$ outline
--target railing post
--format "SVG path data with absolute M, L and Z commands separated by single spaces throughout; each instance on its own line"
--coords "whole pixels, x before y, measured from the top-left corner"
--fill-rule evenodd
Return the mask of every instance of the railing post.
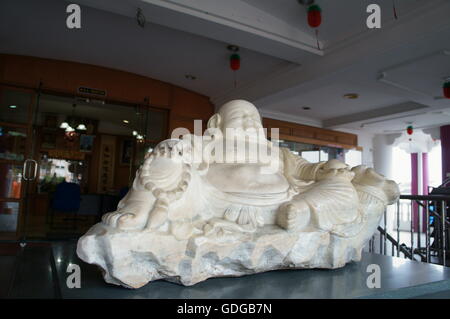
M 374 254 L 375 250 L 375 236 L 376 235 L 372 236 L 372 251 Z
M 441 220 L 442 228 L 442 250 L 443 262 L 443 266 L 446 266 L 446 222 L 446 201 L 443 200 L 441 204 L 441 214 L 442 222 Z
M 383 233 L 379 232 L 379 254 L 383 254 L 383 238 L 382 240 Z
M 422 206 L 423 202 L 419 200 L 418 203 L 418 207 L 417 226 L 418 230 L 417 235 L 417 246 L 420 253 L 421 243 L 421 228 L 422 224 L 421 220 L 423 219 L 423 208 Z
M 384 241 L 384 255 L 387 255 L 387 209 L 385 209 L 384 212 L 384 228 L 385 232 L 383 237 Z
M 425 223 L 426 229 L 426 262 L 429 263 L 430 263 L 430 220 L 429 203 L 427 199 L 426 204 L 426 217 L 425 215 L 426 221 L 426 225 Z
M 400 198 L 397 203 L 397 244 L 398 242 L 397 249 L 397 257 L 400 257 L 400 228 L 399 230 L 400 224 Z
M 414 209 L 414 200 L 412 200 L 411 203 L 410 224 L 411 228 L 410 230 L 411 248 L 411 257 L 410 259 L 412 260 L 414 256 L 414 225 L 413 220 L 414 220 L 413 216 L 415 212 Z

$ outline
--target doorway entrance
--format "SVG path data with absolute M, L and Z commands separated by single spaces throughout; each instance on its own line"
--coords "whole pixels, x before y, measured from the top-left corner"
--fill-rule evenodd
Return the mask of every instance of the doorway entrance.
M 0 233 L 7 239 L 17 239 L 24 236 L 29 239 L 65 239 L 76 238 L 84 233 L 94 224 L 100 221 L 103 214 L 115 210 L 119 201 L 127 192 L 134 178 L 135 172 L 141 164 L 147 151 L 166 138 L 168 127 L 168 111 L 147 105 L 129 104 L 99 100 L 83 97 L 41 93 L 37 101 L 35 93 L 21 90 L 15 91 L 8 88 L 2 88 L 0 152 L 1 174 L 8 177 L 1 182 L 0 215 Z M 25 115 L 25 102 L 29 106 Z
M 27 207 L 27 199 L 29 188 L 29 182 L 36 178 L 36 174 L 37 167 L 31 155 L 32 151 L 32 124 L 33 106 L 36 99 L 36 95 L 32 90 L 21 89 L 5 86 L 0 86 L 0 239 L 14 240 L 18 238 L 23 229 Z

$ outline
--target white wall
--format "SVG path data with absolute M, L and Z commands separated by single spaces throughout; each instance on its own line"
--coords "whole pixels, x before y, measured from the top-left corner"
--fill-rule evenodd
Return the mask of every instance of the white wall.
M 374 134 L 357 130 L 342 128 L 337 128 L 336 130 L 353 134 L 356 134 L 358 137 L 358 146 L 359 146 L 363 148 L 362 155 L 362 164 L 369 167 L 374 167 L 373 150 L 373 142 Z
M 393 141 L 393 137 L 388 135 L 376 135 L 373 139 L 373 157 L 374 169 L 379 173 L 391 179 L 393 174 L 392 173 L 392 151 L 393 147 L 392 145 Z

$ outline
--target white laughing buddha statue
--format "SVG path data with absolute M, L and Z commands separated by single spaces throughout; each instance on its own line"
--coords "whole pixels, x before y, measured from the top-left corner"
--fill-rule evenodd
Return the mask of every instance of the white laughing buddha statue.
M 353 168 L 337 160 L 317 163 L 311 163 L 266 139 L 258 110 L 252 103 L 242 100 L 234 100 L 224 105 L 209 120 L 207 133 L 203 136 L 188 135 L 163 141 L 150 152 L 137 172 L 132 188 L 120 202 L 116 211 L 104 215 L 101 223 L 94 226 L 79 240 L 77 252 L 82 260 L 102 267 L 106 282 L 137 288 L 153 280 L 164 279 L 189 286 L 215 276 L 238 276 L 276 269 L 299 268 L 335 268 L 344 266 L 347 262 L 361 260 L 361 250 L 376 230 L 386 206 L 398 200 L 399 192 L 397 184 L 376 173 L 373 169 L 360 166 Z

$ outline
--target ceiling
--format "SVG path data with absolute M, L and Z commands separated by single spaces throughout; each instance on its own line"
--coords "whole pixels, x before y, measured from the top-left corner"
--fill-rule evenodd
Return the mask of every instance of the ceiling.
M 0 5 L 0 52 L 80 62 L 123 70 L 172 83 L 208 96 L 214 96 L 220 93 L 227 92 L 234 88 L 234 76 L 229 67 L 227 44 L 222 42 L 155 24 L 148 23 L 143 30 L 134 19 L 88 7 L 82 7 L 82 28 L 78 30 L 71 30 L 65 27 L 66 9 L 67 3 L 59 0 L 1 0 Z M 293 63 L 246 49 L 241 49 L 242 68 L 237 77 L 237 84 L 246 83 L 283 69 Z M 186 74 L 194 75 L 196 80 L 185 79 Z M 9 32 L 13 28 L 15 32 Z
M 306 23 L 306 9 L 298 4 L 298 0 L 107 0 L 79 0 L 82 10 L 82 29 L 70 30 L 65 27 L 65 8 L 69 1 L 47 0 L 1 0 L 0 5 L 0 52 L 66 60 L 105 66 L 159 79 L 207 95 L 216 106 L 235 98 L 248 99 L 257 105 L 264 116 L 330 128 L 359 130 L 379 134 L 401 129 L 408 121 L 419 127 L 430 127 L 450 123 L 450 117 L 443 116 L 450 108 L 450 100 L 442 98 L 441 86 L 446 76 L 450 76 L 450 44 L 444 39 L 450 39 L 450 0 L 395 0 L 399 19 L 394 19 L 391 0 L 376 0 L 381 7 L 382 29 L 371 30 L 366 27 L 367 7 L 373 0 L 346 0 L 344 6 L 342 1 L 328 0 L 315 0 L 323 9 L 323 23 L 319 29 L 320 50 L 318 49 L 314 32 Z M 227 44 L 235 44 L 241 47 L 242 68 L 236 73 L 238 86 L 234 88 L 234 75 L 228 66 Z M 147 20 L 146 28 L 140 28 L 135 21 L 136 9 L 141 8 Z M 360 96 L 354 100 L 344 99 L 343 94 L 356 93 Z M 197 80 L 185 79 L 186 74 L 195 75 Z
M 352 37 L 367 31 L 366 25 L 363 17 L 368 15 L 366 11 L 368 5 L 374 3 L 379 4 L 381 8 L 387 10 L 381 15 L 382 21 L 382 26 L 391 24 L 393 15 L 392 4 L 392 0 L 345 0 L 345 6 L 342 5 L 340 1 L 332 0 L 316 0 L 322 10 L 323 21 L 319 33 L 320 40 L 326 50 L 338 45 L 341 41 L 345 41 Z M 314 31 L 308 26 L 307 21 L 304 17 L 306 14 L 306 8 L 299 5 L 298 0 L 243 0 L 243 1 L 272 15 L 285 22 L 294 28 L 299 28 L 304 31 L 313 35 Z M 396 9 L 400 16 L 407 14 L 419 8 L 424 1 L 422 0 L 396 0 Z

